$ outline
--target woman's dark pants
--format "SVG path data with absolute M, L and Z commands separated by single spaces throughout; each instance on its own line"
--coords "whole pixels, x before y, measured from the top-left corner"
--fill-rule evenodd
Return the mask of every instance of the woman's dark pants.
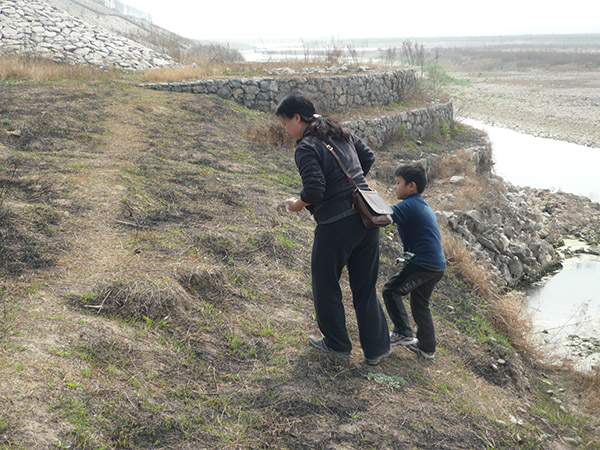
M 430 307 L 430 297 L 437 282 L 442 278 L 444 271 L 431 271 L 414 264 L 407 263 L 403 269 L 391 277 L 385 284 L 383 290 L 383 296 L 387 311 L 394 326 L 394 331 L 401 335 L 413 337 L 413 331 L 410 325 L 408 316 L 401 297 L 410 293 L 410 303 L 412 315 L 417 327 L 417 333 L 418 345 L 423 351 L 431 353 L 435 352 L 436 346 L 435 332 Z
M 359 215 L 355 214 L 330 224 L 316 225 L 311 262 L 313 296 L 318 325 L 325 339 L 325 344 L 333 350 L 340 352 L 351 351 L 352 345 L 346 326 L 345 310 L 342 300 L 342 293 L 339 282 L 343 267 L 347 266 L 350 286 L 358 325 L 360 341 L 365 357 L 370 358 L 376 357 L 386 352 L 390 348 L 388 327 L 382 307 L 377 298 L 376 285 L 379 266 L 379 240 L 380 230 L 376 228 L 366 229 Z

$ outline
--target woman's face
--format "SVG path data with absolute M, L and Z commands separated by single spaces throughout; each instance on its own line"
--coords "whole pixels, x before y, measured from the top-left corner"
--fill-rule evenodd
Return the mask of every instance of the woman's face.
M 307 123 L 302 120 L 298 114 L 294 114 L 293 118 L 289 118 L 283 115 L 279 117 L 286 131 L 293 139 L 297 140 L 301 138 L 307 125 Z

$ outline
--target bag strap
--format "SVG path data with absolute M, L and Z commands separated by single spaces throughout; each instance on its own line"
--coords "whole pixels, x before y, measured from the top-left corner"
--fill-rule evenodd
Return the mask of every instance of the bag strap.
M 334 157 L 337 161 L 340 167 L 345 174 L 356 191 L 359 189 L 352 177 L 350 175 L 347 169 L 339 157 L 336 153 L 331 145 L 323 141 L 326 147 L 329 151 Z

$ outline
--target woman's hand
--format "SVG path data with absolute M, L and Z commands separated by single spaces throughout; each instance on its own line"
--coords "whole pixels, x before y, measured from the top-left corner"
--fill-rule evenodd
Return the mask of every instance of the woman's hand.
M 309 204 L 305 202 L 300 199 L 297 199 L 293 197 L 285 200 L 287 207 L 288 210 L 292 212 L 297 212 L 301 211 L 304 207 L 308 205 Z

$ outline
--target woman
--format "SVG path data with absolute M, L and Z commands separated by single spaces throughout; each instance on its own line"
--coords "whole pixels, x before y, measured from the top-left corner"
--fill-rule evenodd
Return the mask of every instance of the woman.
M 284 125 L 287 133 L 296 140 L 295 159 L 303 184 L 299 199 L 290 198 L 286 200 L 288 211 L 297 212 L 306 208 L 312 213 L 317 224 L 315 231 L 311 260 L 312 287 L 317 323 L 323 335 L 321 339 L 310 336 L 309 343 L 315 347 L 345 360 L 349 359 L 352 348 L 345 321 L 345 313 L 339 281 L 343 267 L 347 266 L 354 307 L 356 313 L 361 345 L 367 364 L 375 365 L 391 353 L 387 323 L 376 293 L 376 285 L 379 262 L 379 228 L 365 228 L 357 211 L 352 207 L 351 196 L 353 187 L 335 159 L 327 149 L 326 143 L 332 146 L 359 187 L 368 187 L 365 178 L 375 159 L 373 152 L 360 139 L 346 131 L 334 117 L 317 115 L 312 101 L 300 92 L 294 92 L 283 99 L 275 111 Z

